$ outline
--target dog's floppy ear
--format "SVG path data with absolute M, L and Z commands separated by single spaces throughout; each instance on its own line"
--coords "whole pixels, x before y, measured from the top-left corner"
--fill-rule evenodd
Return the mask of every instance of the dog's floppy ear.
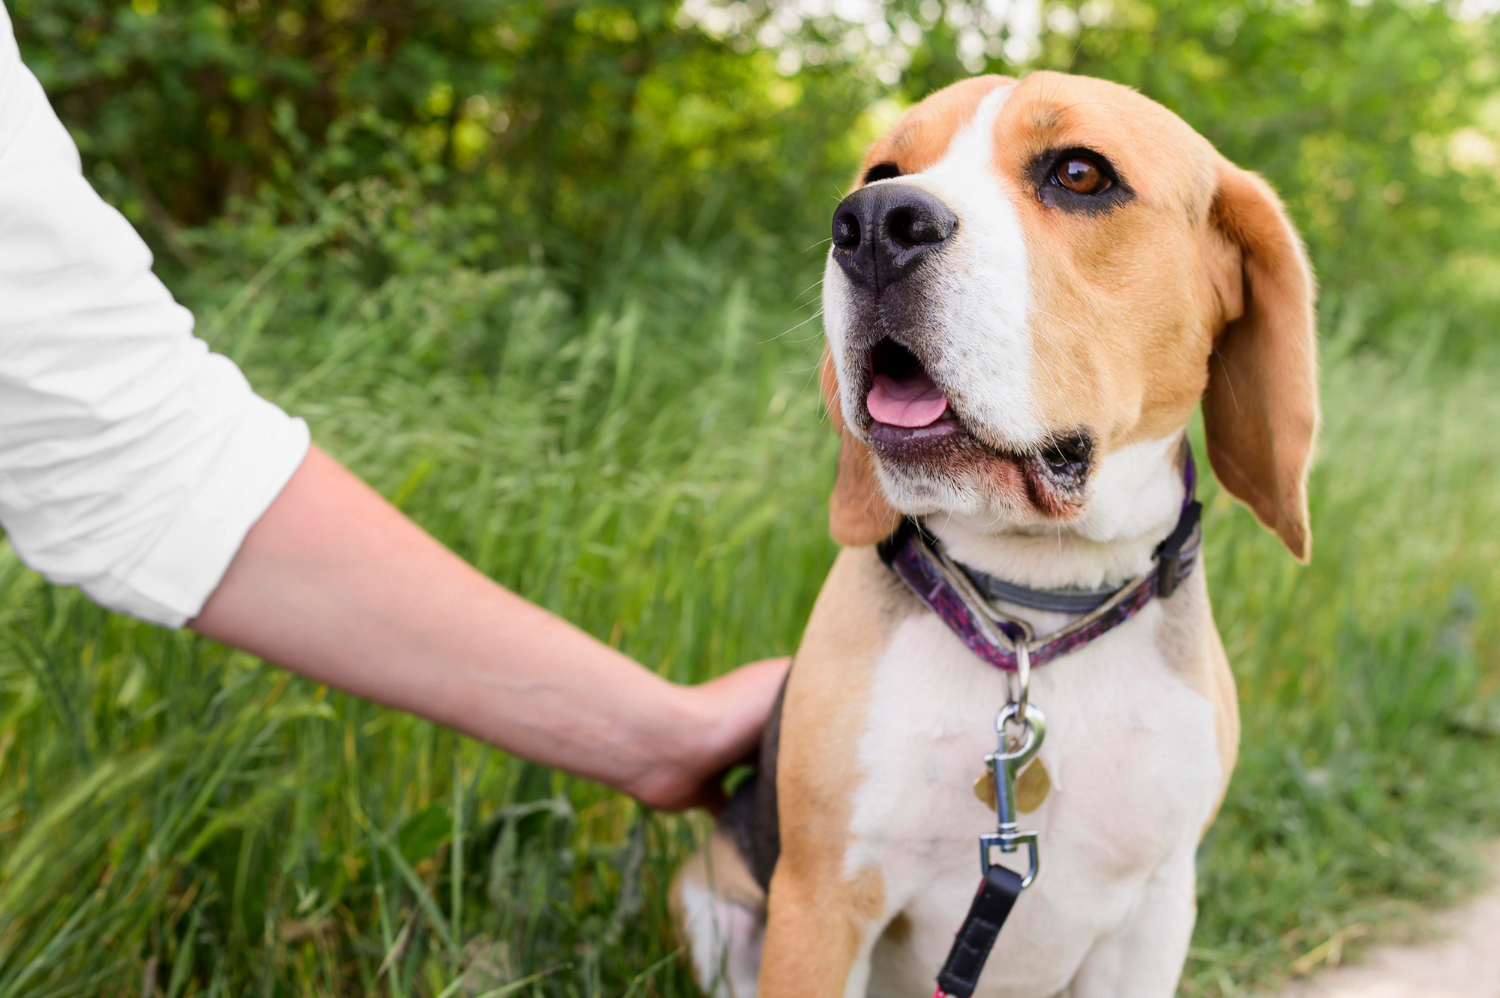
M 1211 219 L 1233 251 L 1221 255 L 1227 266 L 1217 283 L 1228 321 L 1215 341 L 1203 405 L 1209 457 L 1220 483 L 1250 508 L 1262 524 L 1275 532 L 1298 560 L 1307 561 L 1311 544 L 1306 485 L 1318 421 L 1313 276 L 1302 244 L 1274 191 L 1259 177 L 1223 161 Z
M 830 532 L 836 543 L 845 546 L 861 546 L 879 543 L 894 533 L 900 522 L 900 516 L 888 503 L 877 480 L 872 457 L 866 445 L 849 431 L 843 420 L 836 374 L 831 355 L 825 349 L 819 372 L 821 394 L 832 424 L 840 437 L 840 449 L 835 483 L 830 499 Z

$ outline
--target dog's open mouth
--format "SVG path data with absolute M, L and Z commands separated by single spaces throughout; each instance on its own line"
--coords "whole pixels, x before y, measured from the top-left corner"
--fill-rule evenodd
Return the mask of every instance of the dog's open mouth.
M 1075 516 L 1093 463 L 1093 436 L 1085 429 L 1056 435 L 1043 446 L 1021 452 L 1002 450 L 985 444 L 961 419 L 948 396 L 913 351 L 889 338 L 882 338 L 870 348 L 865 408 L 869 419 L 869 443 L 885 462 L 924 474 L 955 474 L 964 469 L 981 473 L 988 489 L 998 493 L 1009 491 L 1027 498 L 1034 509 L 1053 516 Z
M 963 433 L 963 428 L 952 411 L 949 400 L 917 357 L 902 345 L 884 337 L 872 347 L 869 355 L 871 379 L 866 398 L 866 408 L 872 421 L 870 434 L 878 444 L 899 445 Z

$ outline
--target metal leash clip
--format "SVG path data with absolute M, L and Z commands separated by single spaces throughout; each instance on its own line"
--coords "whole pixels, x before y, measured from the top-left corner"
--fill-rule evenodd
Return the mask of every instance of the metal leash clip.
M 1023 844 L 1028 852 L 1028 870 L 1021 882 L 1021 888 L 1031 886 L 1039 872 L 1038 832 L 1019 830 L 1015 783 L 1021 771 L 1037 754 L 1045 737 L 1045 718 L 1041 710 L 1029 703 L 1029 654 L 1024 642 L 1017 642 L 1018 664 L 1015 686 L 1007 703 L 997 715 L 996 726 L 999 742 L 997 751 L 984 758 L 994 780 L 998 822 L 998 832 L 980 835 L 981 870 L 987 876 L 991 867 L 999 863 L 998 854 L 1015 854 Z M 1008 729 L 1014 726 L 1020 727 L 1020 735 L 1013 736 Z

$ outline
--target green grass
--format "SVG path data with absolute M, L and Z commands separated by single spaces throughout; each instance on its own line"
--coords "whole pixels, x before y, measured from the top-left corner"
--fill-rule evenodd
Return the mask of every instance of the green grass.
M 0 546 L 0 998 L 16 995 L 693 995 L 664 910 L 668 876 L 705 827 L 700 819 L 648 815 L 616 795 L 465 742 L 430 725 L 338 695 L 207 641 L 108 616 L 71 591 L 47 588 Z M 791 650 L 832 555 L 823 506 L 835 456 L 812 378 L 820 347 L 812 282 L 819 252 L 780 254 L 746 271 L 746 250 L 621 247 L 623 266 L 579 291 L 540 265 L 481 273 L 423 256 L 422 232 L 392 235 L 340 216 L 300 235 L 264 231 L 238 240 L 233 258 L 271 261 L 259 272 L 229 263 L 184 288 L 210 340 L 245 364 L 257 386 L 312 422 L 315 437 L 449 545 L 493 576 L 681 681 L 701 679 L 749 658 Z M 1475 838 L 1500 831 L 1500 746 L 1480 709 L 1500 686 L 1500 582 L 1500 374 L 1341 352 L 1351 331 L 1335 331 L 1324 368 L 1326 427 L 1314 481 L 1315 563 L 1304 570 L 1209 483 L 1207 555 L 1217 614 L 1239 681 L 1246 728 L 1242 760 L 1225 808 L 1201 855 L 1200 923 L 1183 993 L 1230 996 L 1275 979 L 1342 929 L 1463 892 Z

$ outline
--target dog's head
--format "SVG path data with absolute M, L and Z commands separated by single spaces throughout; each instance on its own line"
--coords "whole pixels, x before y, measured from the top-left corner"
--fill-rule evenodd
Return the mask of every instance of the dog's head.
M 1068 530 L 1102 541 L 1129 529 L 1127 508 L 1148 485 L 1129 469 L 1141 452 L 1168 453 L 1202 397 L 1210 457 L 1219 480 L 1303 559 L 1310 546 L 1305 482 L 1317 421 L 1313 282 L 1301 244 L 1271 189 L 1259 178 L 1234 166 L 1174 114 L 1128 88 L 1095 79 L 1043 72 L 1022 78 L 981 77 L 950 86 L 913 107 L 867 154 L 857 188 L 836 209 L 823 293 L 828 349 L 822 384 L 844 443 L 831 511 L 834 537 L 844 544 L 869 544 L 888 536 L 901 515 L 955 515 L 1004 530 Z

